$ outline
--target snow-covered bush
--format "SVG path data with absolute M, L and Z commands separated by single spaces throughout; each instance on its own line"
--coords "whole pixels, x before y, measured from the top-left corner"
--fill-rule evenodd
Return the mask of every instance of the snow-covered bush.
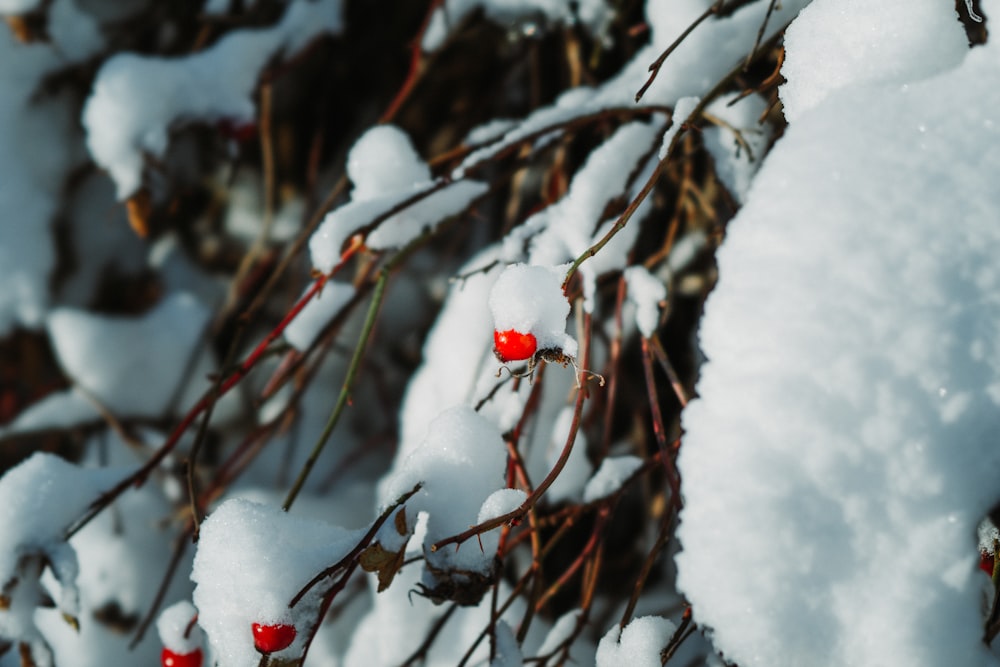
M 1000 111 L 1000 48 L 988 33 L 1000 1 L 860 0 L 437 0 L 379 3 L 356 0 L 0 0 L 0 360 L 0 667 L 156 664 L 175 667 L 461 665 L 1000 665 L 992 640 L 999 631 L 1000 451 L 993 442 L 1000 399 Z

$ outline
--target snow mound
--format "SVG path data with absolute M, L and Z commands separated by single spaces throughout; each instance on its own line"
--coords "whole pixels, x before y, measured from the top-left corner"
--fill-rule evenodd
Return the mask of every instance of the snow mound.
M 976 525 L 998 498 L 1000 403 L 1000 271 L 997 267 L 1000 154 L 1000 52 L 994 44 L 971 50 L 960 66 L 937 77 L 905 85 L 853 86 L 827 98 L 794 123 L 763 165 L 718 255 L 720 283 L 708 301 L 700 341 L 707 358 L 693 401 L 682 416 L 685 437 L 679 460 L 686 498 L 679 529 L 678 588 L 691 600 L 699 624 L 713 628 L 716 647 L 741 666 L 856 665 L 963 666 L 997 664 L 982 642 L 982 583 L 977 570 Z M 901 20 L 926 11 L 908 3 L 893 15 Z M 816 3 L 817 21 L 827 3 Z

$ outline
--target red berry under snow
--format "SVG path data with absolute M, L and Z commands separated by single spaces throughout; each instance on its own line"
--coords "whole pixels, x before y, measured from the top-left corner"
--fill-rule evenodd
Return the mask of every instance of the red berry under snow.
M 986 551 L 980 551 L 980 557 L 979 568 L 992 577 L 994 569 L 994 555 Z
M 261 653 L 268 654 L 282 650 L 290 645 L 294 640 L 297 633 L 294 626 L 286 624 L 264 625 L 253 622 L 252 627 L 255 648 Z
M 164 648 L 161 653 L 161 663 L 162 667 L 201 667 L 203 663 L 203 655 L 201 649 L 196 648 L 194 651 L 182 654 L 174 652 L 168 648 Z
M 521 333 L 513 329 L 494 332 L 495 352 L 501 362 L 526 360 L 532 357 L 537 349 L 537 342 L 535 336 L 531 333 Z

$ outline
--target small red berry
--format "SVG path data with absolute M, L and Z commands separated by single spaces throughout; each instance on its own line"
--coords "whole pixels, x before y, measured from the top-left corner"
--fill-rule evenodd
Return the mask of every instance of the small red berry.
M 513 329 L 504 331 L 494 330 L 495 355 L 503 362 L 525 360 L 532 357 L 537 349 L 537 342 L 535 336 L 530 333 L 521 333 Z
M 201 667 L 203 663 L 203 655 L 200 648 L 195 648 L 192 652 L 180 654 L 174 652 L 168 648 L 164 648 L 161 653 L 161 663 L 162 667 Z
M 244 144 L 256 139 L 258 135 L 258 128 L 256 123 L 252 121 L 239 121 L 227 118 L 225 118 L 217 122 L 217 129 L 223 136 L 239 144 Z
M 988 575 L 992 577 L 994 570 L 994 555 L 986 551 L 981 551 L 980 556 L 979 567 Z
M 292 644 L 297 634 L 295 626 L 286 624 L 264 625 L 253 622 L 252 627 L 255 647 L 261 654 L 268 654 L 282 650 Z

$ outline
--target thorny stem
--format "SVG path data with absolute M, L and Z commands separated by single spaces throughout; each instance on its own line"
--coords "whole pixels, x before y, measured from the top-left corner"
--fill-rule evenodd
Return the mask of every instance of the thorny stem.
M 619 626 L 623 628 L 627 625 L 631 618 L 647 579 L 659 555 L 672 536 L 670 529 L 673 521 L 673 511 L 679 507 L 676 499 L 671 497 L 664 511 L 657 538 L 649 552 L 636 579 L 632 594 L 619 622 Z
M 599 252 L 615 235 L 623 229 L 640 205 L 651 192 L 668 162 L 675 152 L 675 148 L 680 137 L 684 134 L 683 129 L 674 134 L 666 152 L 641 190 L 625 209 L 605 236 L 595 244 L 583 252 L 570 266 L 563 282 L 563 289 L 566 290 L 573 275 L 582 263 Z M 742 63 L 722 77 L 708 93 L 704 95 L 692 111 L 689 118 L 694 119 L 699 118 L 707 106 L 724 90 L 731 80 L 742 72 Z M 727 11 L 743 3 L 738 2 L 734 5 L 723 8 Z M 722 13 L 724 9 L 720 6 L 717 12 Z
M 684 386 L 672 365 L 658 336 L 654 335 L 650 340 L 651 348 L 666 375 L 681 406 L 686 407 L 688 399 Z
M 581 388 L 577 392 L 573 418 L 567 439 L 559 458 L 547 476 L 519 507 L 512 511 L 476 525 L 461 533 L 442 539 L 431 546 L 431 550 L 435 551 L 449 544 L 460 544 L 475 536 L 514 521 L 519 520 L 529 512 L 552 484 L 565 466 L 571 452 L 579 427 L 585 393 Z
M 187 429 L 194 421 L 209 405 L 215 392 L 214 388 L 210 388 L 176 426 L 167 439 L 148 461 L 109 490 L 102 494 L 92 503 L 78 520 L 67 529 L 66 534 L 67 539 L 74 535 L 129 487 L 141 485 L 152 471 L 157 468 L 160 464 L 176 446 Z M 285 317 L 229 377 L 218 388 L 218 398 L 225 394 L 248 374 L 263 355 L 268 347 L 284 330 L 326 282 L 327 276 L 322 276 L 314 282 L 312 286 L 286 315 Z
M 651 74 L 647 80 L 637 92 L 634 99 L 638 103 L 655 79 L 665 61 L 676 49 L 699 25 L 710 17 L 719 13 L 723 4 L 723 0 L 718 0 L 689 25 L 661 54 L 654 62 L 650 64 L 648 70 Z
M 374 538 L 383 524 L 389 519 L 396 510 L 420 490 L 423 484 L 419 483 L 409 491 L 398 498 L 381 513 L 354 548 L 338 561 L 313 577 L 289 602 L 289 608 L 295 607 L 302 598 L 317 584 L 347 566 L 355 563 L 360 555 L 368 546 Z
M 540 597 L 534 604 L 535 613 L 540 612 L 552 597 L 558 593 L 583 565 L 599 545 L 599 541 L 610 512 L 607 507 L 603 507 L 600 511 L 592 529 L 590 537 L 578 556 L 560 576 Z
M 430 648 L 452 615 L 458 608 L 458 603 L 452 603 L 444 613 L 436 620 L 424 639 L 414 652 L 399 666 L 406 667 L 425 659 Z
M 653 431 L 660 451 L 663 457 L 664 466 L 673 499 L 679 499 L 680 493 L 680 479 L 672 456 L 667 441 L 654 378 L 652 370 L 651 354 L 649 347 L 648 339 L 642 338 L 642 347 L 643 366 L 652 416 Z

